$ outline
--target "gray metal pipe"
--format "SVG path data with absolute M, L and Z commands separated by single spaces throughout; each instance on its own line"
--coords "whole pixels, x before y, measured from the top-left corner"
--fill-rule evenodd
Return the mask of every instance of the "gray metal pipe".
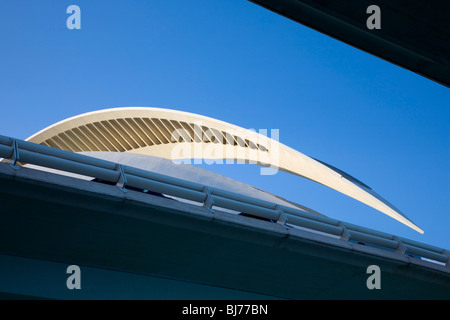
M 393 235 L 378 231 L 363 227 L 348 223 L 345 223 L 343 222 L 344 227 L 350 231 L 356 231 L 362 233 L 368 234 L 376 237 L 388 239 L 388 240 L 392 240 L 394 239 L 394 235 Z
M 337 226 L 339 225 L 340 221 L 324 216 L 292 208 L 284 206 L 281 206 L 281 208 L 285 213 L 303 218 L 314 220 L 326 224 Z
M 254 215 L 259 217 L 273 220 L 277 221 L 279 217 L 279 211 L 261 207 L 255 205 L 234 200 L 215 195 L 211 195 L 215 206 L 221 207 L 237 211 Z
M 275 210 L 276 204 L 274 203 L 255 198 L 232 192 L 225 190 L 212 187 L 210 187 L 210 193 L 213 195 L 241 202 L 269 209 Z
M 329 224 L 314 220 L 310 220 L 310 219 L 297 216 L 289 215 L 289 213 L 286 217 L 287 219 L 287 223 L 314 230 L 323 232 L 338 236 L 340 236 L 343 232 L 344 231 L 343 227 L 331 225 Z
M 402 243 L 407 244 L 423 249 L 435 252 L 440 254 L 444 254 L 445 250 L 434 246 L 422 243 L 420 243 L 416 241 L 399 237 L 399 239 Z
M 2 158 L 9 159 L 12 155 L 13 152 L 13 148 L 2 144 L 0 144 L 0 158 Z
M 191 189 L 195 191 L 202 192 L 204 188 L 204 186 L 200 184 L 172 177 L 165 175 L 136 168 L 128 166 L 123 166 L 125 174 L 130 174 L 135 176 L 165 183 L 184 188 Z
M 444 254 L 436 253 L 438 252 L 431 251 L 411 245 L 403 243 L 403 245 L 405 248 L 407 253 L 409 253 L 420 256 L 424 258 L 426 258 L 445 263 L 448 261 L 448 256 Z
M 29 151 L 25 150 L 20 150 L 19 152 L 20 158 L 19 162 L 23 162 L 41 166 L 88 176 L 112 182 L 116 182 L 118 180 L 120 173 L 117 171 L 110 170 L 82 163 L 78 163 L 73 161 L 55 157 Z
M 10 145 L 12 145 L 12 141 L 14 140 L 13 138 L 1 135 L 0 136 L 0 145 L 12 146 Z
M 173 185 L 158 181 L 148 179 L 129 174 L 126 174 L 127 185 L 134 187 L 148 190 L 165 194 L 198 202 L 202 203 L 206 200 L 206 195 L 205 193 L 189 189 Z
M 92 157 L 68 151 L 37 144 L 30 142 L 21 140 L 17 140 L 18 146 L 20 150 L 25 150 L 37 153 L 44 154 L 62 159 L 69 160 L 98 167 L 113 170 L 115 170 L 116 164 L 112 162 L 105 160 Z
M 384 247 L 392 249 L 397 249 L 399 244 L 399 242 L 394 240 L 391 240 L 364 233 L 358 232 L 359 231 L 350 230 L 346 229 L 349 235 L 352 240 L 364 242 L 378 246 Z

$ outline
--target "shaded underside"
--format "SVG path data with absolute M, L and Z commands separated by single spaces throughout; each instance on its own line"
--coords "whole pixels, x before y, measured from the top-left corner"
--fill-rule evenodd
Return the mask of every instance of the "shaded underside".
M 158 291 L 164 289 L 160 294 L 170 292 L 169 282 L 179 288 L 183 282 L 184 291 L 175 293 L 171 298 L 236 299 L 235 290 L 256 298 L 267 297 L 292 299 L 450 299 L 450 279 L 446 273 L 416 265 L 292 236 L 288 237 L 270 229 L 282 226 L 241 216 L 234 216 L 237 221 L 214 219 L 209 215 L 198 215 L 188 204 L 177 204 L 170 200 L 128 191 L 127 199 L 114 197 L 120 193 L 117 187 L 100 184 L 88 188 L 96 192 L 0 174 L 0 200 L 2 204 L 0 232 L 0 253 L 2 261 L 15 262 L 4 257 L 12 256 L 49 262 L 43 270 L 53 270 L 54 263 L 67 266 L 73 263 L 90 272 L 92 268 L 137 275 L 153 279 L 166 279 L 161 287 L 146 287 L 146 296 L 158 297 Z M 78 298 L 107 296 L 109 291 L 122 292 L 124 298 L 135 289 L 130 282 L 123 282 L 118 274 L 110 273 L 108 281 L 97 283 L 96 296 L 88 289 L 93 286 L 86 280 Z M 45 274 L 56 279 L 46 288 L 47 298 L 66 298 L 65 280 L 67 276 L 63 268 L 61 275 Z M 367 275 L 366 270 L 369 265 L 378 265 L 382 271 L 382 290 L 369 290 L 366 285 Z M 39 296 L 41 291 L 31 282 L 19 284 L 23 291 L 11 293 Z M 0 286 L 3 295 L 8 295 L 8 279 L 1 279 Z M 19 270 L 10 269 L 9 274 L 0 276 L 18 280 Z M 81 185 L 88 186 L 96 182 L 80 181 Z M 33 279 L 32 275 L 25 273 L 26 279 Z M 146 201 L 136 201 L 140 197 L 145 197 Z M 22 269 L 25 264 L 16 262 Z
M 347 0 L 343 1 L 323 0 L 249 0 L 290 19 L 378 57 L 430 79 L 450 88 L 450 3 L 445 0 L 428 1 L 424 0 L 398 0 L 394 1 L 382 0 Z M 381 12 L 381 29 L 367 29 L 366 22 L 370 15 L 365 12 L 370 5 L 377 5 Z

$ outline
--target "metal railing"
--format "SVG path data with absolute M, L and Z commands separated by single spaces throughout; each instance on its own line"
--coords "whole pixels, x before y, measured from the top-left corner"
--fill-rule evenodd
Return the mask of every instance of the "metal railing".
M 41 145 L 0 135 L 0 158 L 9 163 L 14 169 L 19 169 L 21 163 L 25 163 L 82 175 L 114 183 L 125 192 L 127 186 L 151 191 L 197 202 L 210 210 L 214 215 L 214 207 L 227 209 L 249 214 L 264 219 L 269 219 L 288 228 L 294 226 L 332 236 L 348 243 L 358 243 L 390 251 L 403 256 L 412 256 L 443 265 L 450 271 L 450 253 L 446 250 L 414 241 L 344 222 L 320 215 L 220 189 L 128 166 L 71 152 Z

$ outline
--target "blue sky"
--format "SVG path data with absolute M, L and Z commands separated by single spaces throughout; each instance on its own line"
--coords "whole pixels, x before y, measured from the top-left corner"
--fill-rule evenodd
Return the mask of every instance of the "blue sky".
M 306 180 L 280 172 L 273 176 L 260 176 L 258 167 L 247 165 L 220 165 L 204 167 L 267 190 L 310 207 L 331 217 L 445 248 L 450 249 L 450 131 L 448 126 L 450 111 L 450 90 L 441 85 L 342 43 L 244 0 L 204 0 L 180 1 L 144 0 L 122 1 L 47 0 L 43 1 L 5 0 L 0 3 L 0 103 L 1 109 L 0 134 L 23 139 L 56 122 L 85 112 L 114 107 L 141 106 L 169 108 L 201 114 L 248 128 L 261 129 L 279 129 L 281 142 L 305 154 L 326 162 L 358 178 L 396 206 L 426 232 L 422 235 L 371 208 L 335 191 Z M 66 7 L 76 3 L 81 9 L 81 30 L 69 30 L 66 26 Z

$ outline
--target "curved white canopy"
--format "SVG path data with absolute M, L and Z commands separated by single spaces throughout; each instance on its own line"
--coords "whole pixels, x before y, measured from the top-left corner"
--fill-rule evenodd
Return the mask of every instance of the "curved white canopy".
M 207 159 L 240 161 L 262 165 L 262 174 L 273 174 L 278 169 L 315 181 L 349 196 L 376 209 L 421 233 L 424 232 L 395 207 L 377 194 L 366 185 L 347 174 L 329 165 L 305 155 L 262 134 L 211 118 L 191 113 L 167 109 L 139 107 L 130 107 L 100 110 L 79 115 L 59 122 L 44 129 L 27 139 L 32 142 L 75 152 L 98 151 L 127 152 L 150 155 L 168 159 Z

